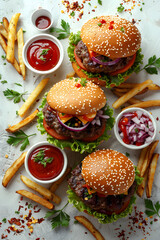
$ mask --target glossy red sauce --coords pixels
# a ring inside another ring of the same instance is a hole
[[[44,29],[50,26],[51,22],[50,18],[46,16],[41,16],[37,18],[35,22],[36,27],[40,29]]]
[[[45,39],[41,39],[34,42],[28,47],[27,54],[27,59],[29,63],[33,68],[37,70],[44,71],[49,70],[56,66],[58,62],[60,57],[60,53],[59,49],[56,44],[49,40]]]
[[[43,145],[45,146],[38,147],[29,155],[28,162],[28,166],[29,170],[34,177],[40,180],[50,180],[58,176],[61,172],[63,168],[64,164],[64,159],[63,155],[60,150],[56,148],[53,146],[47,145]],[[44,157],[47,158],[53,158],[52,162],[51,163],[47,163],[45,168],[40,162],[36,162],[34,161],[35,157],[41,149],[42,150],[44,151]]]

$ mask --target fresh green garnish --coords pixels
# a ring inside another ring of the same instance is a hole
[[[4,223],[8,222],[7,221],[6,218],[3,218],[2,221]]]
[[[37,134],[33,134],[29,135],[25,134],[22,130],[20,130],[12,134],[15,136],[9,136],[8,141],[7,139],[7,143],[11,145],[16,146],[19,144],[21,144],[20,150],[23,151],[27,146],[28,144],[29,146],[29,142],[28,138]]]
[[[43,56],[47,54],[50,49],[43,49],[40,55],[41,56]]]
[[[144,69],[150,74],[158,74],[158,70],[160,67],[160,58],[157,59],[155,54],[154,56],[149,58],[148,60],[148,64],[145,65],[140,71]]]
[[[101,26],[103,24],[101,23],[97,23],[98,26]]]
[[[27,31],[23,30],[23,34],[24,33]]]
[[[2,64],[5,65],[6,65],[6,63]]]
[[[28,209],[32,208],[32,204],[30,202],[28,205]]]
[[[19,211],[15,211],[16,215],[17,214],[21,213]]]
[[[19,116],[18,111],[16,111],[16,115]]]
[[[121,29],[120,29],[123,33],[124,31],[124,27],[121,27]]]
[[[86,200],[85,198],[87,198],[87,200],[90,199],[94,196],[93,195],[88,193],[88,191],[84,193],[84,198]]]
[[[2,77],[2,76],[0,73],[0,81]]]
[[[60,39],[64,39],[67,38],[70,34],[70,27],[69,23],[65,22],[62,18],[61,23],[61,27],[64,29],[56,28],[52,27],[50,30],[51,34],[53,32],[59,33],[58,38],[58,39],[62,40]]]
[[[6,59],[6,55],[2,55],[1,57],[4,61]]]
[[[19,83],[14,83],[15,85],[20,86],[22,87],[23,86]]]
[[[93,19],[97,19],[97,15],[96,17],[93,17]]]
[[[14,101],[14,103],[18,103],[22,100],[21,99],[25,102],[25,98],[24,100],[23,95],[24,95],[28,92],[20,93],[11,89],[6,89],[8,90],[3,91],[4,96],[6,96],[6,98],[10,100],[14,99],[13,103]]]
[[[138,128],[135,128],[135,133],[138,133],[139,132]]]
[[[81,78],[80,84],[84,87],[86,86],[87,80],[85,78]]]
[[[140,11],[142,11],[142,8],[140,8]]]
[[[98,4],[101,5],[102,5],[102,0],[98,0]]]
[[[88,3],[89,6],[91,6],[91,3]]]
[[[3,84],[8,83],[6,82],[8,81],[4,80],[0,82]]]
[[[59,210],[55,210],[49,211],[46,213],[45,218],[49,218],[52,217],[51,219],[51,223],[52,229],[53,229],[60,226],[67,226],[69,225],[70,217],[67,213],[62,210],[68,205],[68,201],[67,203],[63,208]],[[58,214],[55,216],[53,215]]]
[[[74,223],[75,224],[79,223],[78,220],[75,220]]]
[[[34,162],[38,162],[40,163],[45,167],[46,167],[47,163],[51,163],[53,161],[53,157],[48,158],[46,157],[45,156],[45,151],[44,150],[40,150],[34,158]]]
[[[128,157],[130,156],[130,155],[127,151],[125,155]]]
[[[124,11],[124,7],[121,3],[120,5],[117,9],[117,13],[118,12],[120,13]]]
[[[160,208],[160,203],[157,201],[154,205],[152,201],[153,200],[147,199],[145,199],[145,205],[146,209],[145,212],[148,217],[155,215],[156,214],[159,218],[160,216],[159,212]]]
[[[42,61],[46,61],[46,58],[45,58],[41,56],[40,58]]]
[[[75,12],[73,10],[70,14],[70,16],[74,17],[75,16]]]
[[[78,80],[78,78],[75,78],[75,82],[79,81]]]

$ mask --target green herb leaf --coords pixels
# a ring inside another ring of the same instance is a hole
[[[2,80],[1,83],[4,84],[8,82],[6,80]]]
[[[101,26],[103,24],[101,23],[97,23],[98,26]]]
[[[7,139],[7,143],[11,145],[16,146],[19,144],[22,144],[20,150],[23,151],[27,146],[28,144],[29,146],[29,142],[28,138],[34,135],[37,135],[35,134],[28,135],[26,134],[21,130],[18,131],[12,134],[15,136],[9,136],[8,141]]]
[[[98,4],[101,5],[102,5],[102,0],[98,0]]]
[[[142,8],[140,8],[140,11],[142,11]]]
[[[121,30],[124,34],[124,27],[121,27],[120,31]]]
[[[26,30],[23,30],[23,33],[26,33]]]
[[[148,217],[152,216],[156,214],[155,211],[147,210],[145,210],[145,212]]]
[[[127,151],[125,155],[128,157],[130,156],[130,155]]]
[[[46,157],[45,156],[45,151],[44,150],[40,150],[34,158],[35,163],[36,162],[40,162],[45,168],[47,164],[47,163],[51,163],[53,161],[53,157],[48,158]]]
[[[1,57],[4,61],[6,59],[6,55],[2,55]]]
[[[46,213],[45,218],[49,218],[52,217],[51,221],[52,229],[53,229],[60,226],[67,226],[69,225],[70,217],[67,213],[62,210],[68,205],[68,201],[67,203],[62,209],[58,210],[53,210]],[[53,215],[58,214],[55,216]]]
[[[16,215],[17,214],[21,213],[19,211],[15,211]]]
[[[30,202],[28,205],[28,209],[32,208],[32,204]]]
[[[41,56],[43,56],[47,54],[50,49],[43,49],[40,55]]]
[[[43,58],[41,55],[40,59],[43,61],[46,61],[46,58]]]
[[[156,67],[146,67],[145,70],[150,74],[158,74],[158,72]]]
[[[70,16],[74,17],[75,16],[75,12],[73,10],[70,14]]]
[[[120,13],[124,11],[124,7],[121,3],[120,5],[117,9],[117,13],[118,12]]]
[[[80,84],[84,87],[86,86],[87,80],[85,78],[81,78]]]
[[[61,25],[62,29],[58,28],[56,28],[52,27],[50,30],[51,34],[52,32],[61,33],[58,35],[58,39],[61,39],[59,40],[66,38],[70,35],[70,27],[69,23],[65,22],[62,18],[61,23]]]
[[[4,217],[2,220],[3,223],[6,223],[7,221],[6,217],[5,219]]]
[[[7,99],[12,100],[13,98],[13,102],[16,103],[20,102],[22,99],[24,102],[23,95],[24,95],[28,92],[20,93],[11,89],[6,89],[8,90],[3,91],[4,97],[5,95]]]
[[[19,83],[14,83],[15,85],[20,86],[22,87],[23,86]]]
[[[138,128],[135,128],[135,133],[138,133],[139,132]]]
[[[157,60],[156,55],[154,55],[148,59],[148,64],[145,65],[140,71],[144,69],[150,74],[158,74],[158,70],[160,67],[160,58],[158,58]]]
[[[155,214],[160,217],[159,213],[160,207],[160,203],[157,201],[155,205],[153,204],[152,200],[148,199],[145,199],[145,206],[146,208],[145,212],[149,217],[155,215]]]

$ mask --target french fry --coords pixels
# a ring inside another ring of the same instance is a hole
[[[115,87],[114,89],[118,92],[123,93],[127,93],[129,90],[130,89],[124,88]],[[148,91],[148,88],[147,87],[145,88],[141,91],[136,94],[136,95],[140,95],[143,94]]]
[[[8,33],[1,23],[0,24],[0,33],[6,38],[4,39],[8,39]]]
[[[139,83],[123,83],[119,85],[118,88],[120,88],[131,89],[136,87],[139,86]],[[150,90],[160,90],[160,86],[157,85],[152,83],[153,84],[151,84],[146,87]]]
[[[34,102],[38,96],[42,91],[48,82],[49,80],[49,78],[46,78],[42,80],[32,92],[28,98],[19,110],[18,112],[19,116],[23,117],[26,113],[27,111]]]
[[[143,195],[146,184],[148,173],[148,171],[146,171],[145,175],[144,175],[142,183],[138,186],[137,190],[137,194],[139,197],[143,197],[141,196]]]
[[[67,167],[66,171],[62,177],[51,185],[50,188],[49,188],[52,193],[54,193],[59,186],[63,181],[68,174],[70,173],[71,169],[70,167]]]
[[[7,53],[7,45],[5,41],[5,40],[1,34],[0,35],[0,44],[2,47],[5,53]],[[20,66],[19,65],[16,59],[14,57],[14,61],[13,64],[12,64],[19,74],[21,74]]]
[[[17,13],[13,15],[9,24],[8,33],[8,38],[7,53],[6,58],[8,62],[13,63],[14,63],[14,53],[15,43],[15,39],[16,29],[19,17],[20,17],[20,13]]]
[[[139,103],[133,104],[122,109],[123,110],[134,107],[145,108],[157,106],[160,106],[160,100],[149,100],[147,101],[143,101]]]
[[[7,170],[4,176],[2,181],[2,185],[5,187],[7,187],[8,184],[18,170],[24,163],[25,157],[27,152],[23,152],[18,159],[14,161],[14,162]]]
[[[22,75],[24,80],[25,80],[26,72],[26,70],[24,62],[22,57],[22,53],[24,44],[23,31],[21,27],[17,33],[17,37],[18,49],[18,58],[20,66],[21,72]]]
[[[52,209],[54,208],[54,205],[45,199],[33,193],[26,190],[19,190],[15,192],[17,193],[34,201],[38,203],[51,210]]]
[[[136,98],[133,97],[131,98],[127,101],[129,104],[135,104],[141,102],[142,102],[142,101]],[[121,97],[123,94],[124,93],[118,92],[115,90],[113,92],[116,96]]]
[[[159,140],[157,140],[151,143],[149,148],[146,154],[146,156],[141,169],[140,176],[143,177],[149,165],[153,154],[155,149],[158,144]]]
[[[28,124],[32,121],[34,120],[37,115],[37,114],[39,111],[37,108],[33,113],[18,123],[12,126],[10,126],[5,130],[8,132],[9,132],[13,133],[17,131]]]
[[[147,153],[149,151],[150,145],[142,149],[140,154],[137,166],[137,169],[140,173],[141,176],[141,172],[144,161]]]
[[[157,153],[153,154],[149,168],[148,175],[148,180],[146,188],[146,192],[147,198],[150,198],[151,197],[152,187],[154,179],[155,171],[156,171],[157,163],[159,156],[159,155],[160,154]]]
[[[7,18],[5,17],[3,17],[3,24],[6,31],[8,32],[9,24],[9,22]]]
[[[66,75],[66,78],[74,77],[76,73],[74,72],[76,71],[73,71],[69,73]]]
[[[152,80],[147,80],[144,82],[139,84],[139,86],[132,89],[118,99],[111,105],[116,109],[126,102],[131,98],[144,89],[150,84],[152,83]]]
[[[105,240],[103,236],[101,234],[94,226],[86,217],[82,216],[75,216],[74,218],[86,228],[87,228],[94,237],[98,240]]]

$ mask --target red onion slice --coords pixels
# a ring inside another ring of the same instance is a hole
[[[77,128],[71,127],[62,122],[58,114],[58,111],[57,114],[57,118],[60,124],[66,128],[67,129],[71,131],[75,131],[76,132],[85,130],[90,123],[91,122],[86,123],[83,127],[79,127]]]
[[[112,61],[106,62],[104,62],[95,57],[92,57],[92,60],[97,63],[101,65],[108,66],[114,65],[115,64],[119,62],[121,58],[118,58]]]

